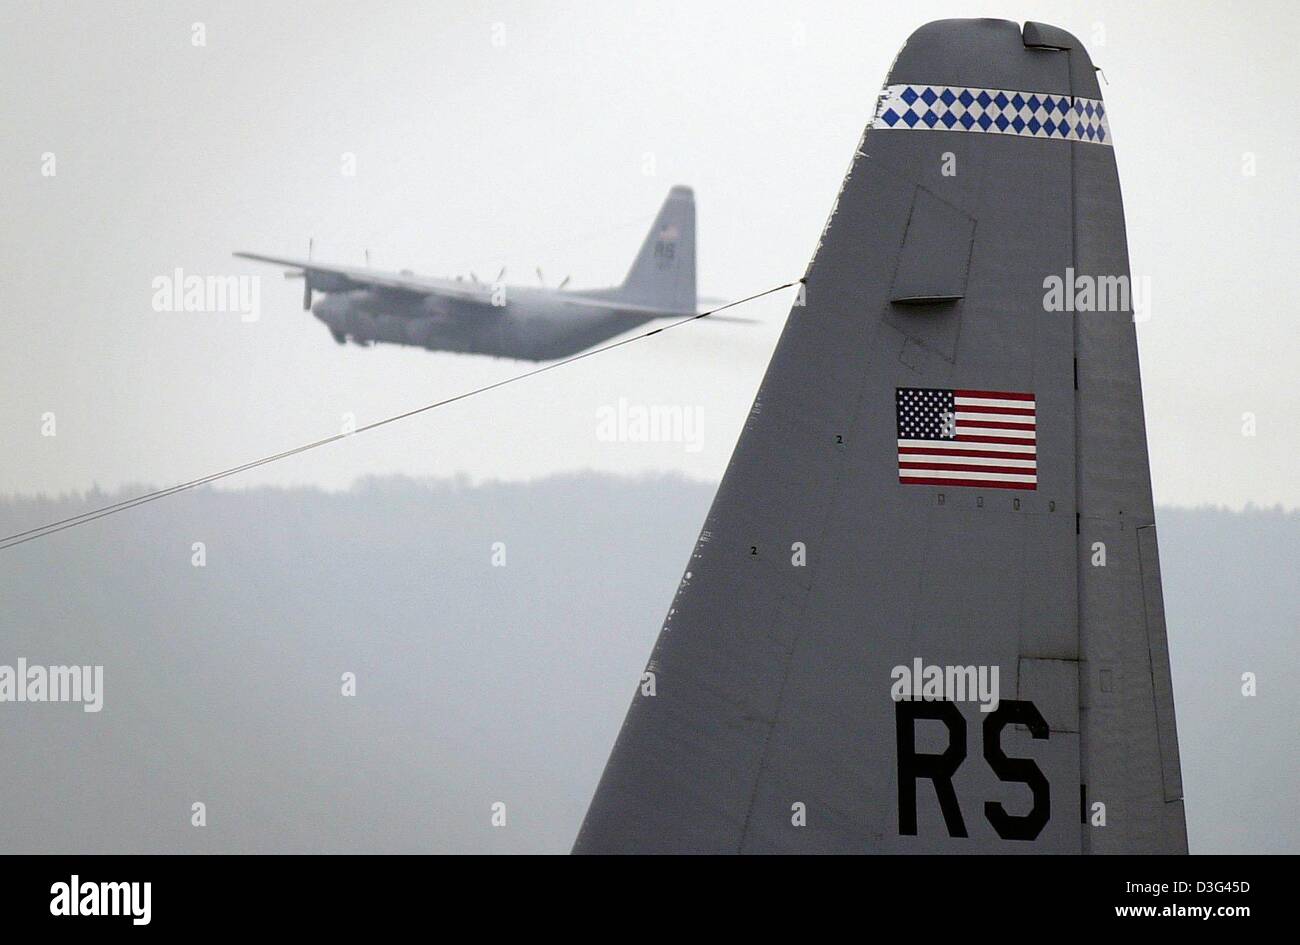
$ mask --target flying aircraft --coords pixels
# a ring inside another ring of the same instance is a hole
[[[791,312],[576,840],[575,852],[1186,853],[1181,774],[1132,307],[1056,306],[1044,290],[1055,280],[1129,281],[1124,218],[1109,121],[1089,55],[1075,37],[1054,26],[987,19],[935,21],[914,32],[896,58],[805,276],[803,297]]]
[[[566,291],[567,278],[555,288],[503,285],[504,269],[492,283],[419,276],[408,271],[392,272],[319,263],[310,258],[301,260],[236,251],[236,257],[290,267],[289,275],[304,278],[303,308],[322,320],[338,343],[372,344],[379,342],[418,346],[432,350],[481,354],[530,361],[546,361],[566,357],[655,319],[697,315],[695,209],[693,190],[685,185],[672,187],[622,285],[606,289]],[[709,316],[714,321],[749,321],[725,316]],[[317,291],[324,297],[312,304]]]

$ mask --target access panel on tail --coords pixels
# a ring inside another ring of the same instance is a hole
[[[894,65],[807,274],[805,298],[794,306],[577,840],[576,852],[1186,852],[1185,828],[1134,328],[1128,301],[1126,239],[1109,121],[1088,54],[1073,37],[1054,27],[989,20],[931,22],[912,35]]]

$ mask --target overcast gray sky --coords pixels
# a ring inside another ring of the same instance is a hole
[[[0,350],[0,491],[25,493],[175,482],[338,431],[347,412],[361,423],[519,372],[519,363],[395,348],[340,348],[299,305],[300,284],[229,256],[235,248],[300,255],[310,234],[321,259],[410,268],[433,275],[471,271],[531,281],[534,267],[583,287],[619,282],[668,187],[687,182],[698,192],[701,292],[741,297],[801,275],[891,60],[910,31],[930,18],[983,15],[1054,22],[1081,37],[1102,69],[1126,203],[1134,275],[1151,277],[1153,318],[1139,327],[1156,498],[1160,503],[1300,504],[1294,482],[1297,221],[1296,8],[1288,3],[518,3],[172,3],[6,5],[0,12],[0,85],[6,129],[0,144],[0,300],[5,314]],[[389,472],[522,479],[573,468],[720,476],[789,306],[788,295],[752,305],[757,328],[701,323],[230,481],[345,486],[361,474]],[[262,274],[261,317],[153,312],[151,280],[177,268],[198,275]],[[601,442],[596,410],[619,400],[698,408],[703,448]],[[44,414],[55,414],[57,436],[40,436]],[[1243,413],[1256,414],[1257,435],[1242,436]],[[356,176],[340,173],[344,153],[356,155]],[[192,45],[193,23],[204,24],[206,46]]]

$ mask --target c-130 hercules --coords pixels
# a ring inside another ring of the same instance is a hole
[[[575,852],[1172,853],[1188,849],[1134,323],[1129,309],[1066,312],[1047,304],[1043,289],[1051,278],[1128,279],[1125,228],[1110,128],[1091,60],[1077,38],[1054,26],[996,20],[946,20],[920,27],[899,52],[805,276],[805,296],[790,314],[575,843]],[[923,665],[988,677],[999,670],[1000,702],[979,705],[942,686],[898,698],[896,673]]]
[[[688,317],[697,314],[695,214],[694,194],[688,186],[672,187],[623,284],[609,289],[564,291],[567,279],[556,288],[511,286],[495,283],[418,276],[405,270],[397,273],[241,252],[236,257],[287,266],[304,279],[303,306],[321,320],[340,344],[350,339],[359,344],[382,342],[423,347],[432,350],[481,354],[531,361],[545,361],[567,357],[655,319]],[[748,321],[712,314],[712,321]],[[315,291],[325,296],[312,305]]]

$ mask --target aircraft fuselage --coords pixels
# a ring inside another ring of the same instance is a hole
[[[650,320],[650,316],[568,304],[563,294],[552,290],[502,287],[502,305],[485,306],[439,295],[420,297],[369,289],[329,293],[313,304],[312,313],[329,328],[336,340],[350,339],[359,344],[389,343],[415,346],[430,350],[480,354],[523,360],[542,361],[564,357],[593,346]]]

